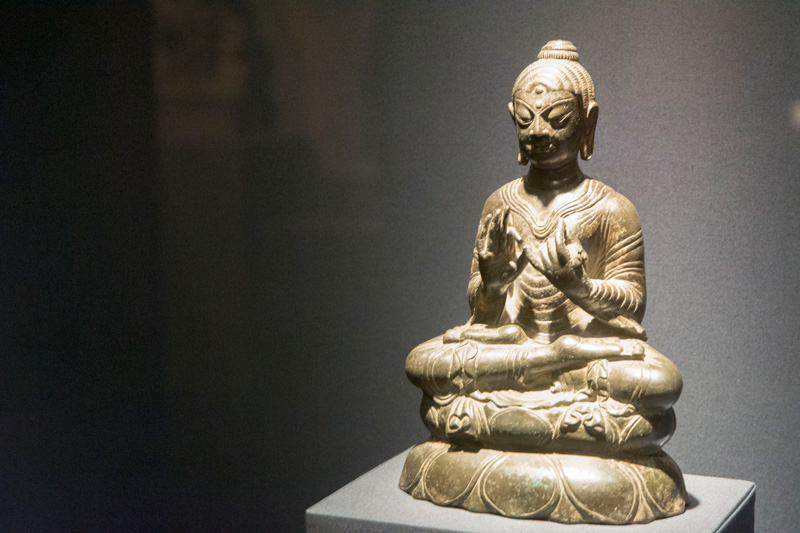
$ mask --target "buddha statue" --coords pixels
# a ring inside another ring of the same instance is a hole
[[[414,497],[442,505],[512,517],[609,524],[643,523],[684,512],[686,493],[680,468],[661,449],[676,429],[673,407],[681,392],[682,379],[674,364],[648,344],[642,322],[646,297],[642,228],[633,203],[610,187],[583,174],[577,158],[591,159],[598,113],[592,79],[578,61],[577,49],[568,41],[550,41],[516,80],[508,108],[517,133],[520,164],[528,166],[525,175],[501,187],[487,199],[479,222],[468,287],[468,300],[472,313],[468,322],[416,347],[407,357],[406,374],[423,392],[421,415],[432,439],[411,449],[406,460],[399,486]]]

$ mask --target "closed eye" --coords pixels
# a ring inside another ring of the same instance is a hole
[[[573,114],[573,110],[568,106],[562,105],[551,108],[547,114],[547,119],[554,128],[562,128],[566,126]]]
[[[519,100],[515,100],[515,118],[517,122],[521,127],[525,128],[530,125],[533,119],[533,114],[531,110],[524,103]]]
[[[528,111],[528,110],[523,108],[519,110],[515,113],[517,119],[517,123],[524,128],[528,127],[533,120],[533,118]]]
[[[516,120],[519,125],[524,128],[530,125],[532,121],[532,117],[528,116],[526,117],[519,115],[521,114],[516,114]]]

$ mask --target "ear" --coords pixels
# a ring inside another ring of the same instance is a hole
[[[509,102],[508,105],[508,109],[512,119],[516,124],[516,120],[514,114],[514,107],[513,102]]]
[[[588,106],[583,139],[581,150],[581,155],[582,159],[587,160],[591,159],[593,152],[595,133],[599,110],[599,108],[596,102],[591,102]]]

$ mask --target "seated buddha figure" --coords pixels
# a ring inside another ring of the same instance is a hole
[[[673,407],[681,392],[682,379],[675,365],[648,344],[642,324],[646,294],[642,229],[633,203],[610,187],[583,174],[577,159],[592,157],[598,111],[592,79],[578,61],[577,49],[568,41],[551,41],[517,78],[508,107],[517,132],[520,164],[528,166],[525,175],[501,187],[486,200],[477,233],[467,294],[472,314],[468,322],[416,347],[407,357],[406,368],[410,380],[423,391],[421,414],[432,440],[410,450],[400,486],[417,498],[476,511],[565,522],[626,523],[645,522],[683,512],[686,498],[681,471],[661,449],[676,428]]]

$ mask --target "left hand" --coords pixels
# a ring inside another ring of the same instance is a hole
[[[566,225],[563,219],[559,219],[554,233],[544,242],[540,244],[525,244],[523,248],[530,263],[535,269],[545,275],[552,284],[568,296],[581,297],[587,297],[591,289],[591,283],[584,267],[588,256],[578,241],[571,238],[567,233]]]

